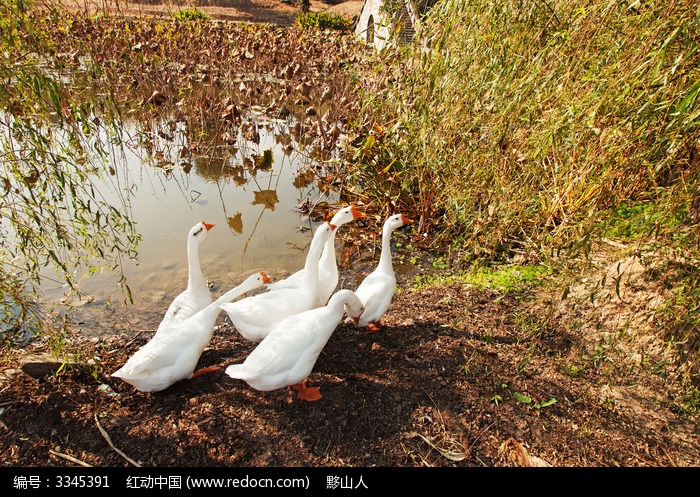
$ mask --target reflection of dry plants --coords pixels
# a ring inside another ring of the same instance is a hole
[[[148,122],[154,115],[162,118],[173,115],[175,120],[186,122],[191,141],[221,141],[230,145],[239,132],[250,142],[259,143],[257,123],[244,122],[242,116],[250,110],[285,119],[295,116],[298,127],[284,138],[327,151],[335,147],[337,138],[346,131],[343,123],[356,114],[359,105],[347,68],[362,72],[362,47],[356,37],[337,32],[304,31],[302,41],[298,30],[262,24],[243,27],[236,23],[211,22],[174,24],[163,20],[101,16],[78,16],[66,24],[69,28],[59,32],[46,25],[46,31],[55,32],[54,43],[58,52],[72,53],[76,40],[83,40],[80,51],[102,68],[100,81],[95,81],[95,74],[86,74],[91,94],[95,92],[93,86],[103,83],[111,89],[103,93],[118,94],[123,105],[139,108],[129,116]],[[58,71],[76,76],[75,92],[80,90],[80,75],[85,73],[80,58],[62,60]],[[40,16],[33,20],[39,28],[48,21]],[[207,40],[207,49],[202,49],[202,40]]]

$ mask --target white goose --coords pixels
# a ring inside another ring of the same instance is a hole
[[[210,342],[217,317],[222,303],[236,298],[247,292],[259,287],[272,280],[263,271],[250,276],[242,283],[225,293],[209,305],[186,319],[174,322],[154,335],[151,340],[134,353],[125,364],[110,376],[120,378],[141,391],[152,392],[163,390],[180,380],[192,378],[220,368],[216,367],[205,368],[195,372],[195,368],[204,349]]]
[[[299,286],[270,291],[247,297],[236,302],[225,303],[220,306],[227,314],[240,334],[249,341],[260,342],[277,323],[288,316],[319,306],[318,294],[319,288],[318,266],[324,244],[333,234],[336,227],[326,222],[318,227],[313,237],[306,259],[302,281]]]
[[[243,363],[228,366],[225,371],[229,377],[245,381],[253,388],[260,391],[269,391],[289,386],[298,392],[299,398],[310,401],[319,400],[321,395],[318,387],[308,387],[305,380],[311,372],[322,350],[342,319],[346,310],[349,317],[356,321],[363,312],[362,304],[352,290],[341,289],[332,296],[326,305],[291,316],[279,322],[248,356]]]
[[[319,305],[325,305],[337,287],[339,278],[336,258],[335,243],[335,234],[329,238],[324,247],[319,263]],[[366,217],[363,213],[353,206],[348,206],[339,210],[333,217],[330,223],[338,228],[343,225],[359,218]],[[294,288],[299,286],[303,279],[304,269],[302,268],[285,279],[273,283],[267,286],[268,290],[273,291],[285,288]]]
[[[355,292],[366,308],[357,325],[371,331],[378,331],[381,327],[381,319],[388,308],[394,295],[396,283],[396,277],[393,267],[391,249],[391,235],[395,229],[406,224],[412,223],[411,219],[402,214],[398,214],[388,217],[383,226],[381,255],[376,269],[366,276],[357,288]]]
[[[202,272],[199,257],[199,245],[206,239],[208,231],[215,225],[200,221],[189,230],[187,240],[188,280],[186,289],[176,296],[169,306],[161,322],[158,327],[158,331],[169,327],[176,322],[183,321],[208,305],[212,303],[213,299],[210,291]]]

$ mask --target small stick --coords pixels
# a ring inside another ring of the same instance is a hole
[[[674,460],[671,456],[667,451],[665,447],[662,447],[662,450],[666,456],[669,460],[671,464],[671,466],[676,467],[677,467],[677,465]]]
[[[97,426],[100,432],[105,439],[113,450],[114,450],[121,456],[126,460],[133,465],[137,467],[141,467],[141,465],[137,462],[132,459],[114,445],[108,434],[98,421],[97,415],[95,412],[94,418]]]
[[[138,339],[142,332],[151,332],[154,330],[138,330],[134,336],[124,345],[124,348],[129,346]]]
[[[49,452],[53,455],[57,456],[80,465],[84,467],[93,467],[93,466],[85,462],[67,454],[65,454],[49,449]]]

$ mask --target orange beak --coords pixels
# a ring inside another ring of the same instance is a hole
[[[202,222],[202,223],[205,227],[207,231],[208,231],[215,226],[214,224],[210,224],[203,221]]]
[[[413,220],[404,215],[402,215],[402,220],[404,224],[408,224],[413,223]]]
[[[269,283],[273,280],[266,274],[267,273],[261,271],[260,273],[262,277],[263,281],[264,284]]]
[[[337,225],[330,223],[328,223],[331,228],[331,230],[335,230],[337,227]]]
[[[353,219],[363,218],[367,216],[362,212],[357,209],[353,206],[351,206],[351,209],[350,209],[353,216]]]
[[[355,325],[358,326],[359,326],[360,317],[361,317],[364,311],[364,306],[363,308],[359,315],[355,317],[352,317],[352,319]]]

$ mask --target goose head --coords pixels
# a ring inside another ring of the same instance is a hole
[[[363,218],[366,217],[365,214],[353,206],[349,206],[339,210],[333,217],[330,222],[335,225],[339,226],[355,220],[359,218]]]
[[[355,326],[359,326],[359,321],[361,316],[365,309],[361,302],[350,301],[345,304],[345,311],[347,315],[351,318],[355,325]]]
[[[331,236],[332,236],[337,226],[336,224],[327,221],[318,227],[313,239],[312,240],[312,246],[315,240],[322,240],[323,244]]]
[[[385,221],[384,226],[384,230],[390,232],[406,224],[410,224],[414,221],[403,214],[396,214],[391,216]]]
[[[215,226],[214,224],[207,223],[203,221],[200,221],[192,227],[189,233],[189,237],[193,238],[199,242],[203,241],[206,237],[209,230]]]

